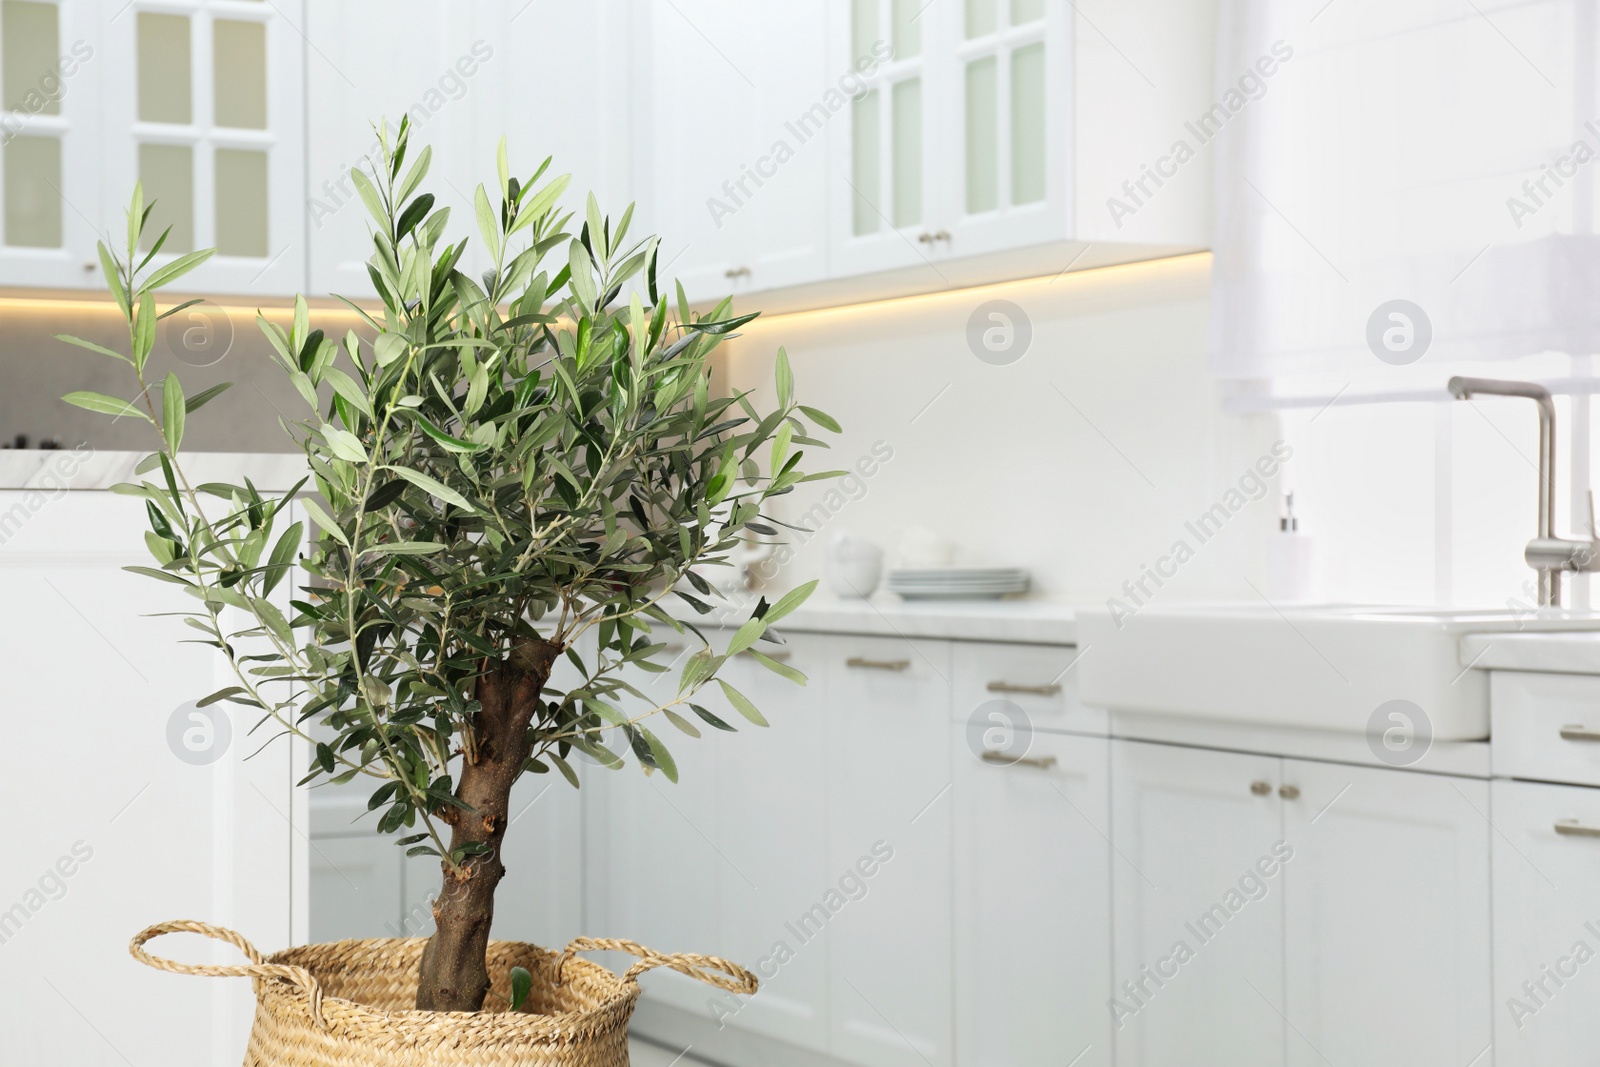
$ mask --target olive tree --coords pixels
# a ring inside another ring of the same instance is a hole
[[[153,566],[134,568],[193,597],[183,621],[231,661],[234,683],[202,699],[229,702],[315,747],[308,780],[374,778],[369,811],[410,853],[438,856],[443,877],[415,1000],[419,1009],[479,1011],[490,983],[485,962],[512,786],[523,774],[559,773],[576,787],[573,752],[616,769],[630,756],[646,773],[678,776],[659,724],[691,736],[734,727],[696,699],[713,684],[747,721],[766,724],[748,698],[716,675],[728,658],[743,653],[800,684],[804,676],[760,651],[774,623],[800,605],[815,583],[758,603],[736,629],[702,630],[680,615],[709,612],[716,594],[699,570],[726,564],[741,537],[777,534],[763,505],[819,474],[802,472],[803,450],[838,428],[825,413],[796,404],[787,358],[778,352],[774,410],[761,412],[747,395],[715,395],[708,357],[747,317],[693,313],[678,286],[675,308],[658,293],[656,238],[628,243],[632,207],[613,221],[589,197],[575,236],[559,206],[568,178],[512,177],[501,141],[495,192],[476,188],[474,222],[490,268],[474,279],[459,268],[468,240],[447,241],[450,212],[422,189],[431,150],[412,153],[407,122],[380,130],[380,157],[350,175],[373,222],[369,273],[382,307],[351,304],[364,327],[334,338],[315,328],[303,297],[287,330],[259,315],[259,326],[306,409],[282,427],[307,462],[307,480],[284,494],[187,479],[180,455],[186,420],[223,387],[188,396],[175,374],[154,382],[145,375],[159,320],[187,304],[157,311],[155,292],[204,262],[211,251],[192,252],[150,269],[167,234],[146,242],[149,209],[135,189],[122,254],[99,248],[108,289],[128,322],[129,352],[62,338],[129,365],[133,399],[76,391],[63,399],[90,410],[148,421],[159,445],[121,492],[145,499]],[[671,699],[653,700],[627,679],[678,669]],[[697,651],[669,667],[662,631],[692,634]],[[556,690],[551,672],[564,657],[574,683]]]

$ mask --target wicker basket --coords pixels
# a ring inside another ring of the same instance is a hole
[[[129,949],[139,962],[177,974],[252,977],[258,1007],[243,1067],[628,1067],[627,1025],[640,992],[638,975],[665,966],[727,991],[750,994],[758,990],[757,978],[740,966],[718,958],[695,955],[662,955],[629,941],[579,938],[559,954],[530,944],[495,940],[487,950],[491,987],[484,1012],[424,1012],[413,1008],[425,939],[351,940],[292,948],[265,958],[240,934],[201,922],[175,921],[147,928],[134,938]],[[185,965],[153,956],[143,946],[152,938],[172,932],[192,932],[235,945],[251,960],[248,966]],[[573,954],[593,950],[619,950],[641,957],[621,976]],[[520,1012],[509,1011],[510,968],[521,965],[533,975],[533,987]]]

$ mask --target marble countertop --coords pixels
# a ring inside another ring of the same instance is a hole
[[[105,490],[121,482],[135,481],[134,469],[148,452],[98,451],[86,446],[53,450],[0,450],[0,490],[36,490],[47,493],[68,490]],[[285,491],[308,472],[302,454],[257,453],[195,453],[182,454],[183,467],[192,482],[238,482],[247,476],[260,490]]]
[[[1059,602],[1026,598],[982,601],[903,601],[893,595],[880,595],[867,600],[845,600],[818,595],[778,625],[780,629],[893,637],[912,637],[1058,645],[1076,645],[1077,633],[1074,607]]]
[[[1583,674],[1600,674],[1600,631],[1585,632],[1491,633],[1466,635],[1460,640],[1459,655],[1464,668]]]

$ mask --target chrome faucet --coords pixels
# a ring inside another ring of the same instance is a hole
[[[1537,536],[1526,545],[1524,559],[1538,574],[1538,601],[1541,606],[1561,606],[1561,571],[1586,572],[1600,570],[1600,540],[1595,539],[1593,492],[1589,493],[1589,540],[1558,538],[1554,533],[1555,507],[1554,487],[1556,474],[1555,411],[1550,391],[1534,383],[1457,376],[1448,380],[1447,387],[1452,396],[1465,401],[1478,394],[1526,398],[1535,401],[1539,410],[1540,445]]]

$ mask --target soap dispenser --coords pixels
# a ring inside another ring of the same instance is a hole
[[[1267,596],[1274,601],[1303,602],[1313,599],[1315,594],[1314,539],[1299,530],[1299,520],[1294,511],[1294,495],[1292,491],[1285,495],[1278,530],[1269,536],[1267,555]]]

